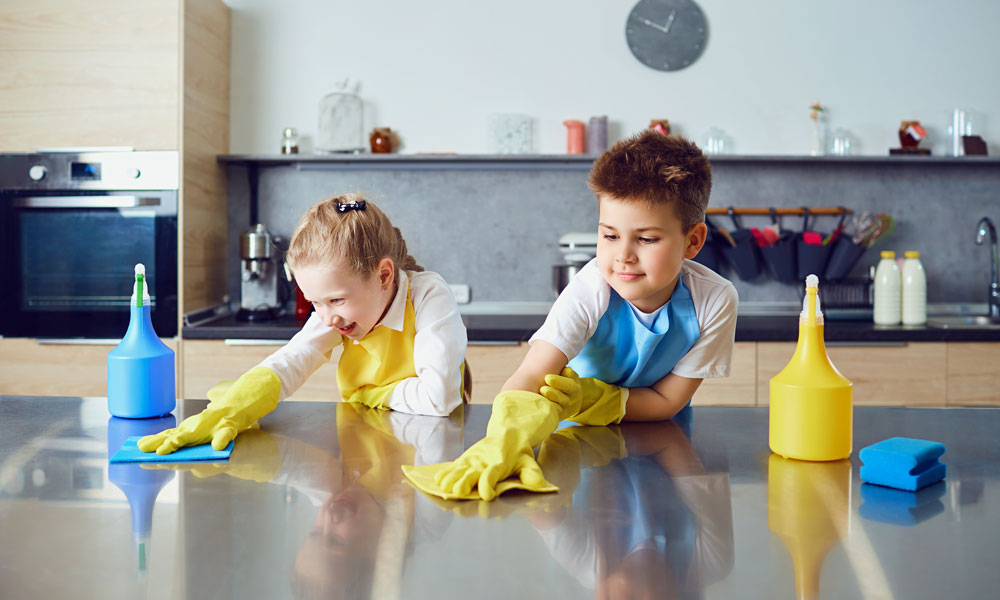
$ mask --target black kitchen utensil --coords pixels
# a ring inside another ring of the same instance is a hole
[[[701,264],[718,273],[721,273],[721,244],[730,245],[720,234],[716,225],[706,218],[707,234],[705,243],[699,252],[692,260]]]
[[[810,210],[803,206],[803,233],[796,236],[796,250],[798,279],[803,280],[810,274],[825,274],[826,266],[832,249],[830,245],[818,245],[806,243],[803,239],[803,235],[810,232],[809,227]],[[825,238],[824,234],[819,234],[821,240]]]
[[[797,270],[796,235],[791,231],[779,227],[780,234],[777,241],[772,245],[759,248],[762,259],[774,279],[780,282],[791,283],[799,281]],[[776,210],[772,207],[770,209],[772,224],[778,225],[778,218]]]
[[[735,246],[722,246],[722,253],[729,263],[733,270],[740,279],[749,280],[756,278],[761,272],[761,263],[758,244],[751,231],[743,227],[736,215],[734,207],[728,207],[728,213],[735,228],[730,234]]]

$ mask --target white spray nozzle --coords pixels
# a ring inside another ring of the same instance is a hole
[[[818,276],[814,274],[809,274],[806,279],[806,293],[803,299],[803,306],[800,315],[800,320],[809,321],[809,305],[811,296],[815,298],[815,310],[816,324],[823,324],[823,314],[821,309],[820,298],[818,292],[818,286],[819,280]],[[809,292],[810,289],[817,290],[811,294]]]
[[[148,290],[148,283],[145,274],[146,273],[144,264],[140,263],[136,263],[134,270],[137,282],[141,275],[142,283],[142,288],[143,292],[142,297],[142,305],[149,305],[150,301],[150,298]],[[130,300],[130,306],[137,306],[137,296],[136,291],[137,285],[133,283],[133,293]]]

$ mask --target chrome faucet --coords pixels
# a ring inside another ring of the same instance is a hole
[[[987,217],[983,217],[977,224],[977,228],[976,241],[977,245],[981,245],[988,234],[989,235],[991,247],[991,281],[989,295],[989,316],[992,318],[1000,318],[1000,249],[998,249],[998,242],[996,229],[991,219]]]

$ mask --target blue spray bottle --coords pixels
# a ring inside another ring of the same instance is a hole
[[[107,392],[109,412],[114,416],[128,418],[144,418],[157,417],[171,412],[175,407],[175,353],[158,338],[151,323],[150,298],[145,280],[145,269],[142,263],[135,265],[135,288],[130,303],[130,322],[124,338],[107,356]]]

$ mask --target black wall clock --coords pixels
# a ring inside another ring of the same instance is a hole
[[[691,0],[640,0],[630,12],[626,25],[626,40],[633,55],[646,66],[661,71],[675,71],[688,67],[698,59],[704,50],[708,37],[708,25],[704,14],[698,5]]]

